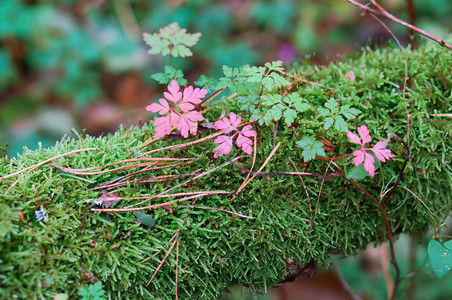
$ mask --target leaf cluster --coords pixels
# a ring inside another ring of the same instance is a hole
[[[328,100],[325,104],[325,108],[319,106],[318,111],[323,118],[324,116],[324,128],[328,129],[334,124],[335,129],[339,131],[346,132],[348,131],[348,126],[344,118],[344,117],[348,120],[352,119],[357,117],[360,112],[360,110],[354,108],[349,105],[345,105],[338,107],[338,103],[333,98]]]
[[[151,48],[148,53],[153,54],[160,54],[164,56],[169,55],[176,57],[180,56],[183,57],[192,56],[193,54],[189,48],[195,45],[199,39],[202,33],[196,33],[192,34],[186,33],[186,29],[181,29],[178,24],[174,22],[165,27],[160,29],[158,33],[151,34],[147,33],[143,33],[144,40]]]

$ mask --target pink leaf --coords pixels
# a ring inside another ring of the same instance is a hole
[[[388,160],[394,156],[389,149],[386,149],[387,145],[387,142],[383,141],[378,141],[375,146],[370,149],[375,153],[375,154],[377,158],[378,159],[383,162],[384,162],[387,160]]]
[[[365,156],[365,151],[361,149],[360,150],[356,150],[353,154],[355,156],[354,161],[355,166],[357,166],[364,162]]]
[[[214,157],[216,158],[220,156],[228,154],[232,149],[233,143],[233,136],[229,136],[221,135],[214,140],[214,144],[215,143],[220,145],[215,148],[215,152]]]
[[[171,109],[169,106],[168,102],[164,99],[159,99],[160,104],[156,103],[152,103],[152,104],[147,106],[146,109],[148,111],[155,113],[159,112],[160,115],[163,115],[168,113]]]
[[[225,117],[224,116],[223,120],[219,120],[214,123],[215,127],[219,130],[223,130],[224,133],[228,133],[234,130],[237,130],[237,126],[239,125],[241,121],[241,117],[239,115],[237,118],[236,114],[231,112],[230,114],[230,118],[229,119]]]
[[[179,92],[180,88],[176,80],[172,80],[170,84],[169,86],[168,84],[168,88],[169,94],[168,92],[164,92],[164,94],[165,98],[174,103],[175,103],[182,99],[182,94],[183,93]]]
[[[344,76],[344,78],[348,78],[352,81],[354,81],[356,77],[355,76],[354,72],[352,71],[347,72]]]
[[[170,115],[170,122],[171,126],[176,127],[177,127],[181,118],[180,117],[178,114],[172,111],[171,110],[169,117]]]
[[[257,135],[256,131],[255,131],[251,129],[252,127],[251,125],[247,125],[245,126],[241,129],[240,134],[241,134],[247,137],[257,136]]]
[[[188,86],[184,91],[183,94],[183,98],[181,102],[177,105],[183,112],[187,112],[193,109],[194,105],[192,104],[197,104],[202,103],[202,98],[204,98],[207,93],[207,90],[198,88],[194,89],[193,88],[192,86]]]
[[[366,152],[363,151],[365,155],[364,168],[364,169],[368,171],[371,177],[374,177],[375,171],[374,161],[374,157],[370,154]]]
[[[192,111],[185,114],[181,114],[180,116],[180,120],[176,126],[178,130],[180,130],[182,136],[186,138],[187,138],[191,129],[197,121],[201,121],[205,119],[202,115],[195,111]]]
[[[366,126],[364,125],[363,125],[358,128],[358,132],[362,140],[362,146],[363,146],[367,143],[371,141],[371,136],[370,138],[369,132]]]
[[[350,140],[353,143],[361,145],[361,140],[358,136],[358,135],[355,134],[350,131],[348,133],[347,131],[347,136]]]
[[[153,124],[155,127],[156,125],[155,132],[155,138],[158,139],[159,139],[165,136],[165,134],[170,134],[173,129],[172,125],[171,127],[170,117],[169,115],[167,116],[156,118]]]
[[[237,145],[240,149],[241,147],[243,151],[248,154],[252,154],[252,147],[253,143],[251,139],[247,137],[246,137],[240,133],[239,134],[236,140]]]

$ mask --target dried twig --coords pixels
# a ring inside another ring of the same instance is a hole
[[[92,150],[100,151],[100,149],[98,148],[87,148],[85,149],[80,149],[71,151],[67,153],[56,156],[46,160],[39,163],[26,168],[11,174],[10,174],[0,177],[0,181],[1,180],[17,175],[26,171],[30,172],[35,169],[49,162],[62,157],[71,155],[76,153],[88,151],[94,151]]]
[[[172,149],[184,148],[201,142],[209,140],[222,134],[223,134],[223,130],[203,138],[193,141],[181,144],[175,145],[173,145],[157,149],[152,150],[145,153],[141,154],[138,156],[139,158],[150,154],[155,152]]]
[[[155,162],[151,163],[144,163],[128,165],[109,170],[97,171],[92,172],[78,171],[75,169],[67,168],[51,163],[50,165],[62,171],[70,174],[79,175],[94,175],[114,172],[133,168],[146,167],[150,167],[152,164],[152,166],[156,164]],[[149,168],[146,170],[154,170],[167,168],[176,167],[192,163],[195,160],[191,160],[191,161],[162,166]]]
[[[180,230],[179,228],[173,236],[175,239],[169,250],[167,252],[162,260],[154,272],[151,278],[147,284],[146,286],[148,286],[153,280],[155,276],[160,269],[163,265],[167,258],[171,252],[175,245],[178,240]]]
[[[245,186],[247,181],[250,176],[255,164],[256,158],[256,151],[257,149],[256,142],[257,140],[255,135],[254,137],[254,147],[253,160],[251,168],[241,185],[233,197],[230,202],[232,203],[235,199],[237,196]]]
[[[106,212],[120,212],[133,211],[149,209],[168,205],[188,200],[195,199],[200,197],[205,196],[216,194],[229,194],[235,192],[233,191],[228,192],[226,191],[220,191],[222,192],[212,193],[207,193],[192,195],[194,196],[185,197],[167,202],[152,205],[143,207],[134,207],[130,206],[117,209],[103,208],[92,208],[91,211]],[[104,198],[106,199],[113,200],[110,198]],[[118,200],[118,197],[113,199]],[[145,200],[149,202],[149,199]]]
[[[333,88],[331,88],[315,82],[307,80],[306,79],[295,76],[283,71],[277,71],[280,73],[284,75],[292,78],[298,81],[311,84],[328,89],[333,90],[335,89]]]
[[[260,168],[258,169],[257,173],[259,173],[265,167],[277,150],[281,144],[281,142],[278,142],[278,143],[270,153],[269,155]],[[241,188],[244,189],[251,181],[253,179],[258,175],[254,174],[245,184],[242,184]]]
[[[362,4],[354,0],[346,0],[354,5],[359,7],[364,10],[375,15],[381,15],[394,21],[432,40],[436,42],[441,46],[452,50],[452,45],[451,45],[427,32],[419,28],[401,20],[397,18],[388,12],[382,7],[374,0],[369,0],[377,9],[372,8]]]

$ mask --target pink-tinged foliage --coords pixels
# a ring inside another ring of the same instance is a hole
[[[228,154],[232,149],[233,145],[233,136],[228,136],[222,135],[218,137],[213,141],[217,144],[220,144],[215,149],[214,157],[216,158],[217,157]]]
[[[215,152],[214,157],[217,157],[228,154],[232,149],[233,145],[233,138],[237,135],[236,143],[239,148],[242,148],[243,151],[248,154],[252,154],[252,149],[253,141],[249,138],[257,135],[256,131],[252,130],[252,126],[248,125],[244,126],[241,130],[238,130],[238,127],[241,122],[241,117],[231,112],[229,118],[225,117],[221,120],[216,121],[214,124],[217,129],[221,130],[225,133],[229,133],[233,131],[237,131],[231,136],[222,135],[216,138],[214,142],[220,145],[215,148]]]
[[[241,121],[241,117],[237,117],[235,113],[231,112],[230,114],[230,118],[225,117],[224,116],[222,120],[219,120],[214,123],[215,127],[219,130],[223,130],[224,133],[228,133],[234,130],[237,130],[237,126],[239,125]]]
[[[178,129],[183,137],[187,138],[190,133],[196,134],[197,130],[197,122],[204,120],[204,117],[196,111],[193,111],[195,104],[200,104],[208,91],[204,89],[194,88],[190,86],[184,89],[183,93],[180,92],[180,88],[176,80],[173,80],[168,86],[168,92],[164,92],[164,98],[159,99],[159,103],[153,103],[145,108],[151,112],[167,116],[158,118],[154,121],[155,131],[155,139],[163,138],[166,134],[170,134],[174,128]],[[167,102],[169,101],[173,104],[171,105]]]
[[[373,178],[375,173],[375,167],[374,165],[375,161],[373,156],[365,151],[373,151],[378,160],[384,162],[394,156],[389,149],[386,149],[388,143],[384,141],[379,141],[374,147],[370,148],[364,148],[365,144],[371,141],[369,131],[365,125],[361,125],[358,129],[359,136],[351,132],[347,132],[347,136],[350,140],[353,143],[361,145],[361,149],[353,152],[355,166],[361,165],[364,161],[364,168]]]
[[[380,161],[384,162],[387,160],[388,160],[394,156],[389,149],[386,149],[387,145],[387,142],[385,141],[379,141],[375,146],[371,148],[371,151],[373,151],[375,155]]]

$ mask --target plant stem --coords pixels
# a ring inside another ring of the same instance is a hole
[[[317,157],[314,159],[326,159],[330,160],[335,159],[340,159],[348,157],[354,154],[351,154],[353,153],[345,155],[344,156],[334,157]]]

